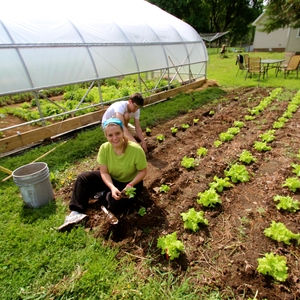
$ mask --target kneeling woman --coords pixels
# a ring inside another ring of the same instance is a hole
[[[69,207],[71,211],[70,215],[66,217],[65,223],[57,229],[62,230],[70,225],[78,223],[88,216],[84,213],[87,208],[89,200],[98,192],[107,200],[107,208],[112,211],[123,209],[141,193],[143,188],[143,180],[147,173],[147,162],[145,153],[141,147],[136,143],[129,141],[124,134],[123,124],[118,118],[110,118],[104,122],[102,126],[108,142],[101,145],[98,154],[97,161],[100,165],[100,171],[92,171],[83,173],[78,176],[75,184]],[[136,194],[134,198],[130,199],[122,197],[121,191],[129,187],[135,187]]]

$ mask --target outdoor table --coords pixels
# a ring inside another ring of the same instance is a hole
[[[265,74],[267,78],[268,76],[268,70],[271,69],[275,69],[276,75],[277,73],[281,63],[285,60],[283,59],[263,59],[262,58],[261,63],[263,67],[263,77]]]

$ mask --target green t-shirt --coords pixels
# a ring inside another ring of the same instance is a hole
[[[124,153],[120,156],[116,155],[111,144],[112,143],[107,142],[101,145],[98,153],[97,162],[101,165],[106,165],[108,169],[108,173],[110,174],[112,178],[120,182],[129,182],[133,180],[138,172],[139,171],[147,167],[147,163],[146,156],[143,149],[137,144],[133,142],[129,141],[126,149]]]

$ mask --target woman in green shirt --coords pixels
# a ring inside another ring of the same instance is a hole
[[[88,205],[89,199],[94,197],[95,194],[99,192],[106,201],[106,207],[112,211],[123,209],[142,192],[143,186],[143,180],[147,173],[147,162],[145,154],[142,148],[138,144],[128,140],[124,133],[123,124],[118,118],[111,118],[102,123],[107,142],[101,145],[98,154],[97,161],[100,165],[100,171],[95,171],[85,172],[79,175],[75,183],[73,192],[69,206],[71,211],[70,215],[66,217],[65,223],[57,229],[62,230],[71,224],[75,224],[81,221],[88,216],[84,213]],[[129,187],[135,187],[135,197],[131,199],[122,197],[122,191]]]

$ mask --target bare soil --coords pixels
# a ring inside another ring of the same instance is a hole
[[[239,88],[227,91],[226,100],[214,106],[208,106],[195,110],[170,121],[152,128],[151,136],[146,138],[149,148],[148,161],[148,173],[144,183],[145,187],[138,203],[126,213],[118,214],[119,224],[110,225],[100,207],[103,203],[92,199],[88,210],[89,220],[86,224],[86,230],[92,230],[96,237],[102,237],[109,243],[120,248],[119,258],[126,255],[132,258],[140,272],[140,276],[146,280],[151,273],[151,268],[147,269],[141,266],[145,260],[163,272],[172,271],[178,278],[187,277],[195,287],[207,286],[219,289],[223,299],[246,299],[250,298],[275,300],[292,299],[300,299],[300,250],[296,243],[289,245],[271,240],[264,235],[264,229],[270,226],[271,221],[282,222],[294,233],[300,233],[300,212],[292,213],[277,210],[273,199],[274,195],[290,196],[300,201],[299,190],[294,193],[282,185],[286,178],[295,176],[292,171],[291,163],[300,163],[295,155],[300,150],[300,110],[297,111],[284,128],[276,130],[276,140],[270,143],[271,151],[259,152],[253,147],[254,141],[260,140],[259,135],[272,128],[273,124],[285,111],[288,103],[284,101],[275,101],[253,121],[245,121],[244,116],[249,114],[248,109],[256,106],[273,89],[255,88]],[[206,190],[214,176],[225,177],[224,172],[230,163],[237,161],[243,150],[249,150],[258,161],[246,166],[252,177],[249,182],[236,184],[219,194],[223,203],[215,208],[206,208],[197,203],[198,193]],[[259,274],[256,269],[258,265],[257,259],[262,257],[266,252],[273,252],[286,257],[289,277],[284,283],[275,282],[272,277]],[[184,243],[185,251],[179,258],[171,261],[164,256],[156,246],[158,237],[177,231],[177,239]],[[209,226],[201,226],[199,231],[195,233],[185,229],[180,214],[193,208],[198,211],[203,210],[209,222]],[[223,143],[219,148],[214,146],[214,141],[219,139],[219,134],[232,127],[235,120],[244,121],[245,125],[232,141]],[[196,157],[196,150],[201,147],[208,148],[208,153],[193,170],[188,170],[181,166],[183,156]],[[187,122],[191,126],[184,132],[179,130],[176,137],[172,137],[170,129],[175,123],[178,127]],[[68,187],[56,192],[68,202],[72,189]],[[172,188],[166,193],[159,192],[159,186],[166,184]],[[156,139],[156,134],[165,134],[165,142],[159,143]],[[145,207],[147,212],[143,217],[138,214],[139,207]],[[197,125],[191,124],[194,118],[200,119]],[[216,111],[213,116],[208,113],[212,110]]]

